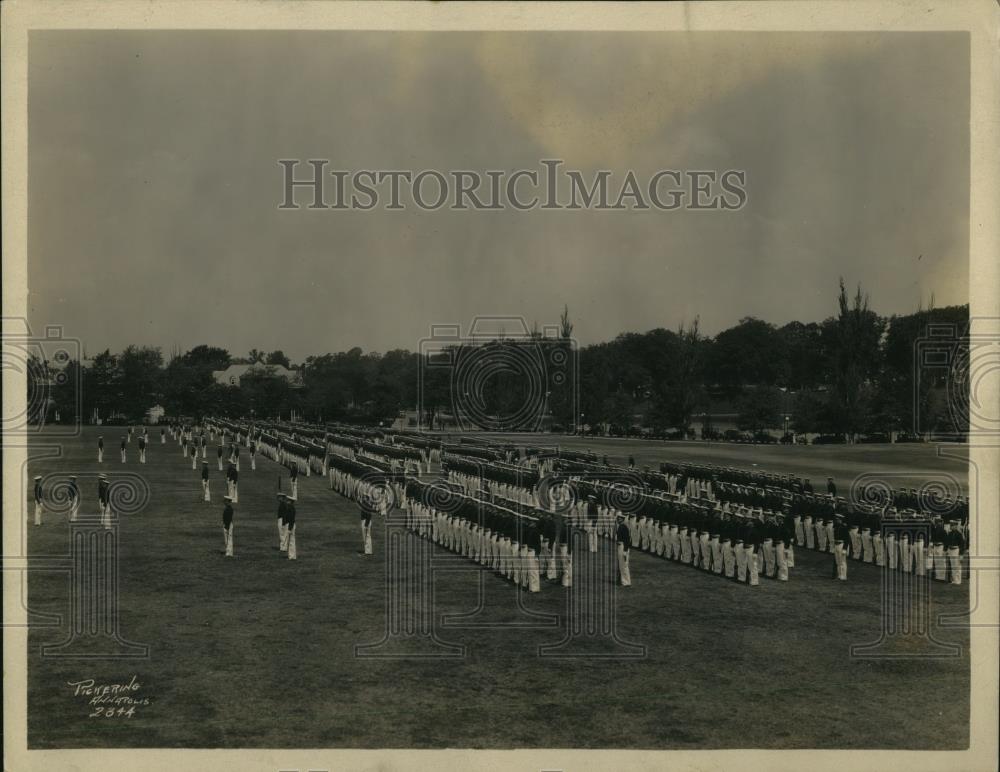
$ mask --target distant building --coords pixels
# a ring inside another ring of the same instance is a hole
[[[301,385],[301,374],[297,371],[291,370],[280,364],[233,364],[223,370],[213,371],[213,376],[216,382],[223,385],[240,387],[242,377],[248,376],[267,377],[267,376],[283,378],[295,387]]]
[[[156,405],[146,410],[145,423],[153,425],[158,424],[164,415],[166,410],[160,405]]]

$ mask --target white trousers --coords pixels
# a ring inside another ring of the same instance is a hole
[[[752,586],[759,586],[760,554],[755,552],[753,547],[745,547],[747,562],[747,566],[749,574],[749,584]]]
[[[722,553],[725,576],[732,579],[735,575],[736,558],[734,549],[731,540],[727,540],[722,543]]]
[[[540,591],[540,576],[538,559],[534,550],[529,548],[527,550],[527,583],[528,591],[534,593]]]
[[[838,580],[843,581],[847,581],[847,550],[844,541],[834,541],[834,552],[837,575]]]
[[[373,554],[373,548],[371,534],[371,526],[370,522],[367,523],[362,519],[361,524],[362,537],[364,554],[369,555]]]
[[[789,576],[788,569],[789,568],[783,539],[778,539],[775,544],[774,549],[777,568],[777,577],[779,581],[788,581]]]
[[[625,549],[623,544],[618,543],[617,548],[618,568],[619,578],[621,586],[631,586],[630,568],[629,561],[629,551]]]
[[[947,568],[946,551],[943,544],[937,543],[933,547],[933,552],[934,574],[936,580],[943,581],[947,580]]]
[[[34,510],[34,525],[39,526],[42,524],[42,503],[36,500]]]
[[[947,550],[948,559],[951,575],[951,584],[961,585],[962,576],[961,553],[959,547],[952,547]]]
[[[925,547],[925,541],[918,539],[912,545],[910,549],[913,556],[914,564],[914,570],[917,576],[926,576]]]
[[[296,536],[297,528],[292,527],[289,531],[287,555],[290,560],[297,560]]]
[[[874,558],[873,539],[870,529],[865,529],[861,535],[862,552],[864,562],[872,563]]]
[[[562,580],[561,582],[563,587],[572,587],[572,557],[569,553],[567,545],[559,545],[559,549],[560,561],[562,569]]]
[[[233,525],[231,524],[229,528],[223,527],[224,535],[225,556],[229,557],[234,556]]]
[[[206,503],[211,501],[209,486],[209,480],[202,480],[203,488],[203,499]]]

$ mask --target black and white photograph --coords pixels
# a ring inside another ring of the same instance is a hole
[[[997,469],[1000,465],[999,82],[997,3],[180,3],[4,3],[3,113],[4,643],[5,769],[488,770],[996,769],[997,758]]]

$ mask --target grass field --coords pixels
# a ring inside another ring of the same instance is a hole
[[[632,659],[538,657],[538,647],[564,638],[566,590],[543,581],[542,592],[523,597],[530,611],[560,615],[561,627],[511,627],[528,618],[517,607],[514,587],[470,562],[433,574],[434,611],[438,616],[474,611],[485,588],[485,605],[475,621],[492,620],[493,628],[440,628],[439,638],[465,647],[463,657],[447,659],[359,659],[354,646],[379,641],[386,630],[384,536],[375,529],[375,557],[361,558],[356,506],[331,492],[323,478],[299,478],[298,561],[288,561],[276,549],[274,494],[281,468],[264,458],[253,473],[244,452],[236,517],[235,560],[221,556],[222,475],[212,467],[213,504],[202,503],[199,478],[174,442],[159,446],[157,436],[142,467],[133,443],[126,466],[111,442],[102,471],[139,473],[147,480],[152,500],[141,512],[125,517],[120,528],[120,634],[150,647],[147,659],[79,660],[41,656],[41,645],[64,640],[68,627],[32,628],[29,637],[28,741],[31,748],[122,747],[315,747],[869,748],[955,749],[968,746],[969,692],[968,632],[960,627],[930,630],[938,640],[960,646],[960,657],[932,659],[852,659],[849,646],[878,640],[882,627],[880,575],[874,566],[851,563],[847,585],[831,580],[831,557],[798,549],[790,583],[744,587],[647,554],[632,553],[633,586],[617,594],[617,632],[622,640],[645,646],[645,657]],[[965,475],[961,462],[937,457],[931,448],[764,448],[588,440],[563,441],[623,460],[631,451],[640,464],[681,457],[809,473],[817,481],[831,468],[842,486],[864,471]],[[96,430],[87,428],[82,438],[62,442],[62,457],[33,460],[28,474],[80,473],[84,511],[95,506]],[[68,681],[128,682],[134,675],[149,702],[129,717],[96,717]],[[31,572],[27,604],[35,614],[68,614],[69,578],[65,571]],[[24,517],[29,555],[67,555],[66,515],[50,515],[39,528]],[[967,609],[968,588],[932,584],[930,616]],[[913,634],[893,651],[928,652],[927,639]]]

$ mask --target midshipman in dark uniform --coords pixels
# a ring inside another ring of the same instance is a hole
[[[224,449],[222,445],[220,444],[217,451],[218,463],[218,471],[223,472],[223,461]]]
[[[284,543],[284,525],[285,495],[279,492],[277,495],[277,516],[278,549],[281,550]]]
[[[629,557],[632,543],[630,531],[626,524],[624,515],[619,514],[617,517],[617,525],[615,535],[619,583],[624,587],[631,586],[630,567]]]
[[[222,518],[224,534],[224,540],[225,556],[230,557],[234,556],[234,540],[233,536],[234,526],[234,512],[232,504],[232,499],[229,495],[224,497],[225,505]]]
[[[201,476],[203,488],[203,499],[206,503],[211,501],[209,483],[209,472],[208,463],[207,461],[202,464]]]
[[[122,435],[120,446],[121,454],[121,462],[126,464],[126,455],[127,439],[125,435]]]
[[[108,480],[107,475],[103,473],[99,475],[98,486],[98,498],[102,523],[106,529],[111,529],[111,524],[110,501],[109,495],[110,487]]]
[[[37,474],[34,478],[34,525],[39,527],[42,523],[43,497],[43,489],[41,484],[42,476]]]

